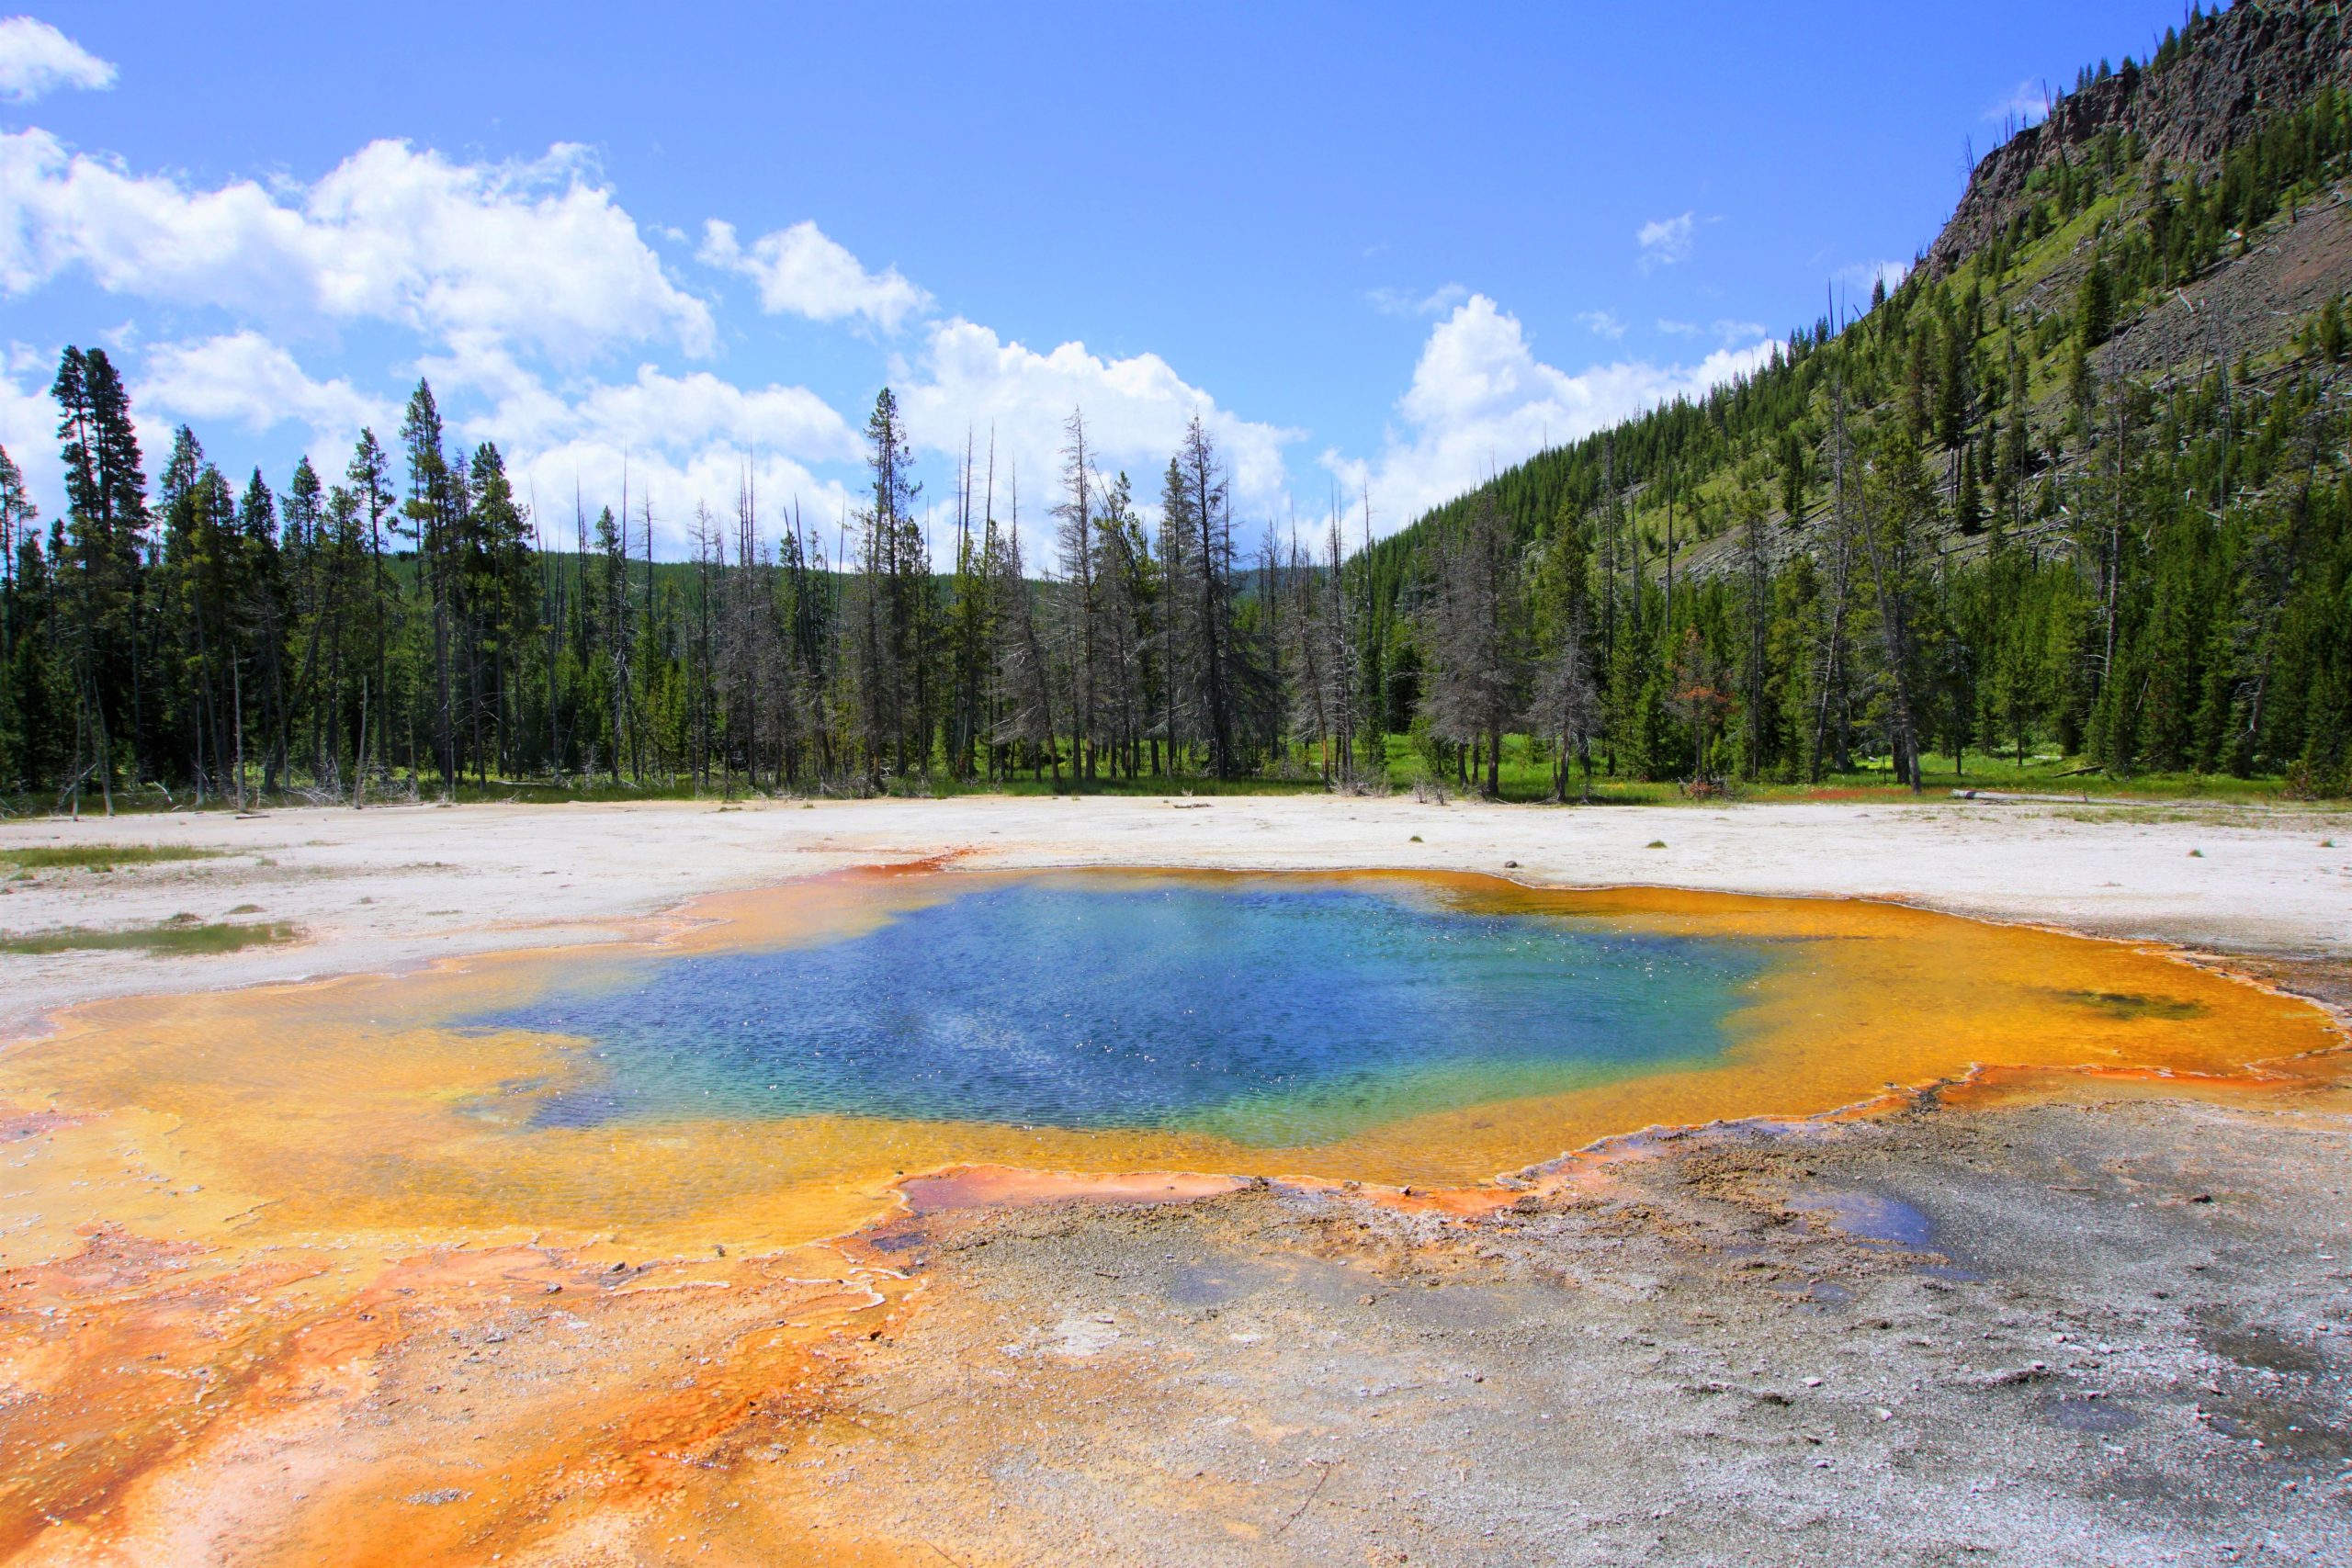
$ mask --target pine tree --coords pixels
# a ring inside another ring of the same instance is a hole
[[[2113,282],[2103,250],[2094,252],[2091,263],[2078,287],[2075,309],[2075,332],[2086,349],[2104,342],[2112,329],[2115,305]]]
[[[1939,336],[1940,357],[1936,380],[1935,433],[1939,444],[1948,450],[1958,446],[1966,434],[1969,396],[1968,375],[1969,337],[1961,321],[1946,319],[1941,325]]]
[[[457,773],[452,678],[452,622],[460,612],[455,602],[460,590],[459,535],[462,513],[452,466],[444,446],[444,427],[429,383],[421,379],[409,400],[401,434],[409,475],[409,494],[402,507],[409,536],[416,542],[418,560],[430,604],[433,655],[435,749],[444,799],[452,796]]]
[[[886,764],[894,776],[930,772],[933,683],[929,667],[935,631],[935,608],[927,545],[915,505],[922,488],[912,477],[911,450],[894,394],[886,387],[878,394],[866,428],[871,486],[869,504],[861,512],[856,652],[864,745],[869,787],[881,788]]]
[[[385,562],[387,536],[391,528],[393,506],[387,456],[371,429],[363,427],[345,478],[356,509],[356,529],[369,564],[362,618],[372,649],[372,687],[363,686],[359,700],[362,712],[373,711],[373,738],[364,737],[355,762],[355,800],[364,789],[370,762],[379,770],[389,769],[391,704],[389,649],[397,626],[399,604]]]
[[[47,705],[40,700],[47,677],[33,629],[45,616],[47,570],[40,555],[38,532],[39,511],[29,497],[20,470],[5,447],[0,447],[0,792],[30,790],[43,775],[38,753]]]
[[[241,733],[251,716],[254,733],[266,742],[261,752],[263,796],[276,795],[287,773],[291,710],[286,675],[290,604],[277,498],[256,467],[237,502],[238,555],[243,564],[242,580],[234,585],[237,618],[243,629],[238,668],[251,675],[238,682]]]
[[[976,753],[987,732],[983,698],[995,653],[991,588],[988,577],[987,537],[974,536],[974,467],[971,434],[967,429],[967,449],[957,483],[957,544],[954,575],[945,618],[945,637],[951,695],[946,741],[947,771],[959,783],[975,777],[978,764]]]
[[[145,559],[149,528],[144,474],[126,394],[105,352],[67,347],[51,393],[60,406],[67,508],[66,556],[59,564],[62,601],[69,627],[76,718],[73,793],[77,810],[82,784],[95,777],[111,816],[115,744],[127,741],[133,781],[145,777],[147,703]]]
[[[1922,748],[1922,681],[1917,659],[1917,623],[1922,590],[1919,558],[1922,534],[1935,513],[1934,493],[1908,433],[1896,427],[1883,434],[1863,490],[1864,511],[1856,528],[1867,559],[1888,687],[1888,733],[1896,781],[1920,791],[1919,754]]]

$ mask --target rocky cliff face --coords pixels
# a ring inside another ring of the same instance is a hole
[[[2045,122],[2020,131],[1983,158],[1972,175],[1969,188],[1926,257],[1930,272],[1940,276],[1993,237],[2018,209],[2030,175],[2044,165],[2073,159],[2105,131],[2138,132],[2149,154],[2173,164],[2210,166],[2272,113],[2294,107],[2324,85],[2352,86],[2352,35],[2341,6],[2330,0],[2241,0],[2233,9],[2198,23],[2162,67],[2130,66],[2058,102]]]

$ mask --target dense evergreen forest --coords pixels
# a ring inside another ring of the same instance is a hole
[[[25,805],[392,799],[537,781],[671,791],[918,792],[1036,777],[1062,786],[1144,779],[1294,780],[1385,788],[1401,772],[1500,792],[1507,757],[1564,800],[1611,779],[1672,780],[1697,793],[1882,770],[1918,788],[1929,753],[1959,777],[1973,754],[2104,773],[2277,776],[2291,794],[2344,795],[2352,740],[2352,413],[2345,396],[2352,98],[2335,80],[2274,105],[2211,157],[2167,157],[2129,110],[2247,27],[2246,8],[2192,18],[2145,62],[2086,71],[2010,189],[1968,209],[1984,237],[1793,334],[1754,376],[1538,456],[1392,537],[1349,551],[1343,521],[1244,553],[1225,464],[1197,421],[1166,464],[1148,521],[1126,475],[1099,472],[1080,412],[1068,421],[1063,466],[1025,536],[1017,480],[979,445],[949,474],[918,481],[898,402],[883,389],[866,427],[871,491],[833,543],[743,488],[722,515],[698,508],[688,561],[656,563],[642,499],[573,510],[567,549],[519,503],[496,446],[458,446],[422,382],[390,445],[368,431],[340,474],[226,477],[184,426],[151,479],[120,375],[102,349],[66,349],[53,384],[66,483],[64,514],[43,520],[0,452],[0,792]],[[2320,297],[2284,311],[2259,293],[2259,258],[2301,234],[2323,234]],[[955,558],[933,561],[922,524],[923,482],[949,491]]]

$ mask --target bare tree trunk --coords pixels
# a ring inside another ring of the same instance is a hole
[[[355,761],[352,804],[354,810],[362,809],[368,759],[368,720],[369,688],[364,678],[361,683],[361,700],[359,739]]]

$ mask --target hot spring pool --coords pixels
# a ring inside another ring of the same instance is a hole
[[[901,1179],[960,1163],[1060,1173],[1182,1172],[1462,1187],[1649,1125],[1815,1114],[1872,1100],[1894,1089],[1985,1074],[2235,1075],[2340,1043],[2320,1010],[2154,951],[1862,901],[1758,898],[1655,890],[1539,890],[1469,874],[846,872],[694,903],[624,942],[475,957],[424,971],[91,1004],[0,1056],[0,1102],[40,1109],[44,1156],[0,1206],[0,1222],[65,1238],[94,1220],[166,1240],[238,1236],[255,1246],[616,1240],[633,1247],[786,1245],[835,1234],[891,1211]]]
[[[562,1035],[582,1042],[588,1082],[550,1095],[537,1113],[541,1126],[712,1115],[776,1119],[817,1114],[1076,1128],[1191,1130],[1260,1146],[1328,1143],[1383,1122],[1718,1060],[1762,976],[1800,949],[1744,937],[1640,931],[1566,915],[1470,910],[1392,887],[1267,883],[1086,884],[1065,879],[999,883],[902,913],[877,928],[808,944],[678,957],[468,1021],[472,1026]]]

